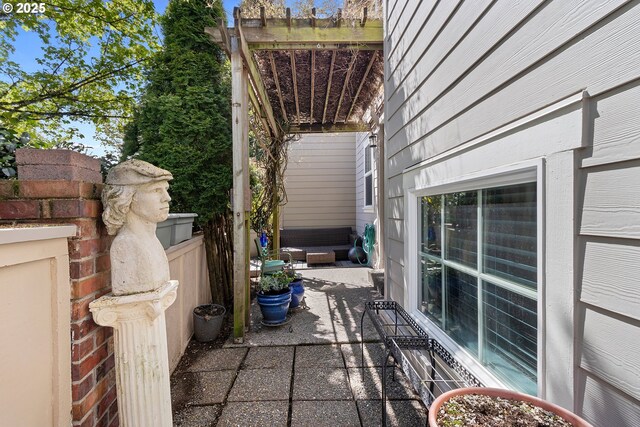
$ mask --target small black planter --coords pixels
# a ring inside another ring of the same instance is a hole
[[[223,306],[216,304],[205,304],[196,307],[193,312],[194,328],[195,339],[200,342],[209,342],[216,339],[220,332],[226,310]]]

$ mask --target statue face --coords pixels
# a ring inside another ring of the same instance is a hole
[[[167,181],[159,181],[139,186],[132,200],[131,204],[130,211],[142,218],[148,221],[156,223],[161,222],[167,219],[169,212],[169,202],[171,199],[168,192],[169,185]]]

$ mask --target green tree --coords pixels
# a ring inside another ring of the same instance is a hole
[[[81,135],[71,124],[78,121],[90,121],[99,129],[112,118],[127,117],[134,106],[145,63],[158,48],[157,17],[152,0],[59,0],[54,3],[20,3],[35,8],[37,13],[18,13],[17,9],[0,17],[0,119],[5,126],[19,133],[30,132],[32,139],[57,143]],[[29,56],[16,45],[29,33],[38,36],[41,46],[40,55],[35,57],[33,65],[22,66],[15,61],[16,55]],[[15,9],[19,5],[13,2]]]
[[[232,186],[231,82],[229,65],[220,49],[210,41],[203,31],[206,26],[216,26],[216,19],[224,15],[220,1],[194,0],[171,0],[161,21],[165,40],[164,47],[153,60],[148,75],[148,83],[133,121],[125,127],[124,154],[135,156],[171,171],[174,177],[170,188],[172,212],[194,212],[198,214],[198,221],[204,230],[210,281],[214,302],[229,305],[232,300],[232,221],[229,208],[229,192]]]

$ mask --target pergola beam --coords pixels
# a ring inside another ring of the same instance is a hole
[[[284,103],[280,86],[277,72],[272,52],[269,52],[269,57],[272,73],[274,78],[274,82],[276,87],[277,94],[282,112],[282,116],[284,120],[287,120],[287,114]]]
[[[268,131],[271,129],[269,125],[263,112],[262,107],[259,102],[255,94],[254,90],[249,90],[248,93],[251,103],[254,107],[254,109],[259,118],[264,130]]]
[[[229,40],[234,36],[238,38],[238,48],[242,59],[244,60],[249,77],[253,83],[252,87],[261,107],[256,110],[264,112],[270,131],[273,135],[277,135],[281,133],[280,129],[275,119],[275,117],[259,72],[254,62],[249,48],[244,37],[242,29],[239,27],[235,28],[234,34],[230,34],[225,25],[220,24],[217,31],[220,37],[220,43],[230,55],[230,47]],[[216,29],[208,28],[204,30],[216,41],[218,37],[213,37],[212,31]]]
[[[314,123],[312,124],[304,123],[297,125],[293,125],[289,127],[288,132],[291,134],[318,133],[328,133],[351,132],[368,132],[370,129],[368,125],[363,122],[359,122],[355,123],[342,123],[326,124]]]
[[[347,88],[353,71],[353,68],[357,55],[352,53],[352,57],[350,62],[348,68],[343,85],[338,104],[336,110],[333,122],[335,123],[338,121],[338,117],[341,106],[344,96],[345,92]],[[346,116],[345,121],[349,118]]]
[[[292,79],[294,92],[294,96],[296,112],[296,120],[299,125],[300,123],[300,118],[299,101],[298,97],[297,76],[297,71],[295,57],[295,51],[291,50],[290,53],[290,58],[292,74]]]
[[[267,19],[264,27],[262,19],[242,19],[242,26],[243,36],[246,42],[252,49],[256,49],[258,44],[262,50],[267,45],[273,45],[272,49],[292,49],[291,45],[300,50],[308,50],[312,48],[335,45],[347,49],[360,49],[368,47],[378,49],[382,49],[382,23],[375,21],[367,21],[367,26],[349,25],[337,27],[334,20],[315,19],[315,26],[312,26],[310,21],[305,19],[291,19],[291,27],[287,26],[286,20],[278,19]],[[222,42],[219,32],[211,28],[206,28],[205,31],[212,36],[214,42],[218,43]]]
[[[259,42],[247,43],[252,50],[270,50],[274,51],[293,50],[330,50],[353,51],[379,51],[383,50],[383,43],[355,44],[356,45],[343,42],[337,43],[326,43],[322,42],[310,43],[304,43],[300,42],[292,43],[270,42]]]
[[[348,120],[350,116],[364,84],[367,80],[367,78],[374,63],[378,52],[374,52],[368,64],[367,68],[363,77],[356,92],[356,93],[351,101],[351,105],[348,112],[345,120]]]
[[[333,70],[335,62],[336,55],[336,51],[333,51],[330,68],[326,94],[323,112],[322,121],[323,125],[326,121],[326,114],[329,98],[331,87],[333,72]]]

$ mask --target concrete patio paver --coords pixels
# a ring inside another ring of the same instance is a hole
[[[293,400],[348,400],[353,398],[349,385],[347,374],[347,370],[343,368],[305,368],[295,369],[293,393]]]
[[[376,292],[368,281],[368,268],[331,268],[329,269],[305,270],[301,272],[304,280],[306,309],[297,309],[290,313],[291,318],[288,324],[278,327],[269,327],[261,324],[262,315],[259,307],[254,300],[250,308],[252,321],[243,346],[271,346],[348,343],[360,341],[360,319],[364,309],[364,303],[376,297]],[[378,341],[379,338],[371,322],[365,322],[364,337],[365,341]],[[230,347],[236,346],[231,338],[225,346]]]
[[[291,427],[306,427],[310,426],[317,427],[334,427],[338,426],[343,427],[360,427],[361,425],[355,401],[294,401],[292,405],[292,410]]]
[[[424,427],[427,423],[428,412],[421,402],[414,400],[391,400],[386,402],[387,422],[387,426],[390,427],[394,426],[399,427]],[[363,426],[372,427],[381,425],[381,410],[382,408],[380,400],[358,400],[357,405],[361,418]]]
[[[364,343],[364,366],[382,366],[386,355],[383,343]],[[361,343],[351,343],[347,344],[342,344],[340,347],[343,354],[346,365],[347,368],[358,367],[362,367],[362,352]]]
[[[289,400],[292,373],[290,369],[250,369],[239,371],[236,380],[228,397],[228,401],[264,401]]]
[[[244,358],[247,352],[247,348],[231,348],[227,349],[216,349],[205,352],[199,354],[196,360],[195,360],[188,366],[180,368],[182,371],[191,372],[198,372],[224,370],[237,370]]]
[[[363,377],[363,368],[349,368],[349,381],[356,400],[373,400],[382,398],[382,368],[376,367],[364,367],[364,379]],[[418,399],[418,396],[413,389],[407,378],[398,367],[396,369],[394,381],[391,367],[387,369],[386,388],[386,394],[388,399]]]
[[[295,368],[332,367],[345,368],[345,364],[340,349],[337,345],[312,345],[308,346],[299,346],[296,348],[295,361]]]
[[[380,426],[381,371],[384,355],[384,348],[371,322],[365,319],[364,379],[361,367],[360,322],[365,302],[379,297],[367,280],[367,268],[304,270],[307,308],[292,311],[289,323],[279,327],[265,327],[259,324],[262,317],[255,301],[252,307],[252,322],[243,344],[237,346],[230,338],[222,349],[200,344],[192,346],[172,377],[172,401],[176,410],[175,425],[180,427],[221,426]],[[388,403],[389,425],[406,426],[425,425],[426,410],[400,369],[396,368],[396,381],[391,380],[392,370],[388,367]]]
[[[209,427],[213,425],[222,412],[223,407],[220,403],[216,405],[206,406],[190,406],[181,411],[177,411],[173,417],[174,425],[182,427]]]
[[[284,347],[254,347],[250,348],[242,366],[245,369],[291,369],[293,364],[294,354],[294,346],[286,346]]]
[[[275,401],[271,402],[229,402],[225,407],[217,424],[218,427],[254,427],[258,426],[281,427],[286,427],[289,407],[289,403],[284,401]]]
[[[207,405],[223,403],[236,377],[236,370],[229,370],[227,371],[197,372],[186,372],[175,375],[172,381],[172,401],[176,401],[183,402],[187,405]]]

